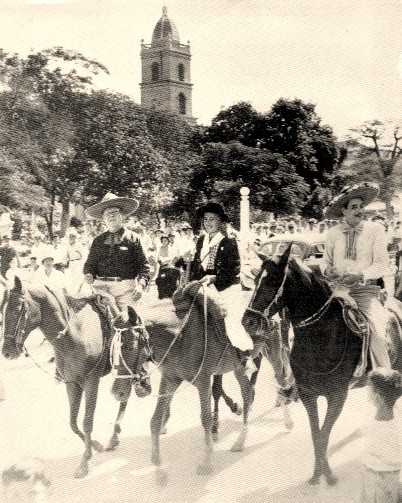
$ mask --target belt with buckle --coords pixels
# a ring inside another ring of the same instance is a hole
[[[123,281],[123,278],[119,277],[98,277],[95,279],[103,281],[115,282],[119,282]]]

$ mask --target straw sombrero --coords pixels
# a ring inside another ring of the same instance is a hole
[[[139,204],[137,200],[130,198],[124,197],[120,197],[112,193],[107,193],[102,200],[102,201],[86,209],[85,213],[87,217],[92,218],[97,220],[101,220],[103,213],[106,208],[115,207],[119,208],[125,217],[130,215],[135,212]]]
[[[362,199],[364,207],[366,206],[376,199],[380,191],[378,184],[374,182],[361,182],[351,186],[347,186],[343,188],[339,195],[338,195],[331,201],[327,204],[323,211],[324,215],[327,219],[339,219],[343,217],[343,213],[342,210],[349,201],[356,198]]]

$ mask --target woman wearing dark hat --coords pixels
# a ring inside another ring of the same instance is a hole
[[[384,229],[381,225],[363,220],[364,207],[373,201],[379,195],[379,188],[377,184],[370,182],[363,182],[345,188],[324,209],[325,218],[342,220],[328,231],[325,240],[325,251],[320,267],[323,273],[333,285],[335,297],[347,295],[368,318],[371,331],[370,335],[371,357],[373,367],[390,367],[386,335],[386,328],[389,315],[378,299],[380,290],[377,282],[389,273],[389,260],[386,246],[387,242]],[[355,375],[357,376],[364,370],[360,365]]]
[[[244,310],[240,309],[242,304],[247,305],[240,283],[240,257],[236,239],[227,236],[226,229],[229,218],[220,204],[211,201],[197,210],[197,215],[201,220],[206,234],[197,239],[195,255],[190,267],[190,280],[197,280],[206,285],[216,289],[220,295],[227,311],[225,321],[227,334],[233,345],[246,353],[244,360],[246,372],[250,373],[256,369],[249,355],[248,351],[253,349],[253,342],[242,326],[241,321]]]

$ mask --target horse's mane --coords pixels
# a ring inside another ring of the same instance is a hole
[[[193,302],[197,305],[199,309],[203,310],[204,306],[205,294],[207,301],[207,314],[213,318],[217,323],[222,323],[223,319],[226,314],[226,311],[218,292],[212,288],[202,288],[202,284],[197,281],[189,283],[185,288],[179,288],[174,294],[172,300],[179,318],[183,318],[190,308]]]
[[[98,354],[102,348],[99,344],[99,338],[95,330],[82,330],[81,326],[87,315],[77,316],[84,307],[89,306],[100,319],[102,331],[108,330],[106,321],[102,319],[99,312],[88,299],[82,299],[76,305],[70,303],[70,299],[64,290],[54,289],[43,285],[39,286],[28,285],[27,292],[33,299],[40,302],[46,299],[54,309],[60,311],[60,321],[66,326],[68,326],[68,333],[73,340],[82,344],[86,347],[88,354]],[[105,332],[104,336],[109,336]]]
[[[290,257],[288,262],[290,271],[294,273],[295,271],[305,287],[309,289],[316,287],[320,289],[325,293],[330,294],[331,290],[329,285],[326,279],[322,274],[318,266],[309,266],[296,257]]]

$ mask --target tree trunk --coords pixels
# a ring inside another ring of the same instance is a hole
[[[67,230],[69,226],[70,220],[70,205],[69,201],[63,201],[61,202],[62,206],[62,212],[60,226],[60,237],[64,237]]]

